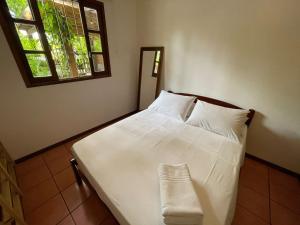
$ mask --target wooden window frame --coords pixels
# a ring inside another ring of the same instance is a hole
[[[7,4],[5,0],[0,0],[0,23],[15,60],[25,83],[27,87],[32,87],[56,84],[102,78],[111,76],[111,71],[107,36],[105,14],[104,9],[104,5],[102,2],[93,0],[78,0],[86,42],[91,71],[91,75],[87,76],[64,79],[60,80],[57,74],[55,64],[51,54],[50,47],[46,37],[44,27],[37,4],[37,0],[27,0],[31,7],[34,19],[32,21],[23,19],[17,19],[12,17],[9,12]],[[22,44],[15,28],[15,23],[25,23],[35,25],[40,37],[41,42],[44,48],[42,51],[35,51],[23,50]],[[40,53],[45,54],[52,76],[46,77],[33,77],[29,64],[26,57],[25,53]],[[103,57],[105,70],[100,72],[95,72],[92,60],[92,55],[91,48],[88,33],[92,32],[100,34],[102,46],[102,52],[96,54],[101,54]],[[97,11],[99,27],[99,31],[92,31],[88,30],[84,11],[84,7],[88,7]]]

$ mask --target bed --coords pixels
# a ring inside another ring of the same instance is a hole
[[[244,159],[247,131],[247,126],[245,125],[240,143],[234,142],[224,137],[197,127],[190,126],[182,122],[159,113],[148,110],[144,110],[99,131],[81,140],[73,145],[72,150],[74,158],[71,162],[79,183],[81,181],[77,169],[84,175],[96,191],[99,196],[109,208],[121,225],[163,225],[160,209],[159,181],[157,173],[159,163],[187,163],[190,169],[191,175],[196,192],[201,202],[204,213],[203,225],[230,225],[234,215],[237,193],[239,171]],[[201,100],[231,108],[240,108],[218,100],[197,96]],[[246,124],[250,124],[254,114],[254,110],[250,110]]]

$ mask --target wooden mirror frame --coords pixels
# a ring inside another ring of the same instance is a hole
[[[159,51],[160,51],[160,62],[157,74],[156,76],[157,80],[156,85],[155,98],[158,96],[159,92],[160,81],[161,75],[162,67],[164,56],[164,47],[160,47],[141,47],[140,52],[139,72],[138,94],[137,103],[137,109],[139,112],[140,104],[141,85],[142,78],[143,62],[144,51],[154,51],[156,57],[156,52]],[[155,63],[155,59],[154,57],[154,62],[152,63]]]

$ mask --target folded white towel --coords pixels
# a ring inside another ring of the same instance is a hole
[[[191,224],[196,225],[202,225],[203,212],[197,196],[194,189],[187,164],[170,165],[162,164],[159,167],[160,189],[161,202],[162,214],[163,215],[165,224],[182,224],[187,225]]]

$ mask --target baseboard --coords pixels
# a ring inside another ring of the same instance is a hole
[[[259,158],[255,156],[248,153],[246,153],[246,157],[253,159],[262,163],[270,167],[281,171],[285,173],[298,178],[299,180],[300,178],[300,174],[287,169],[272,163],[265,160]]]
[[[98,130],[108,126],[123,119],[132,115],[138,112],[138,110],[136,110],[131,112],[114,119],[104,123],[92,128],[82,132],[69,138],[68,138],[56,143],[41,149],[35,152],[25,156],[16,160],[15,159],[15,163],[19,163],[29,159],[33,157],[41,154],[49,150],[50,149],[66,143],[82,136]]]

